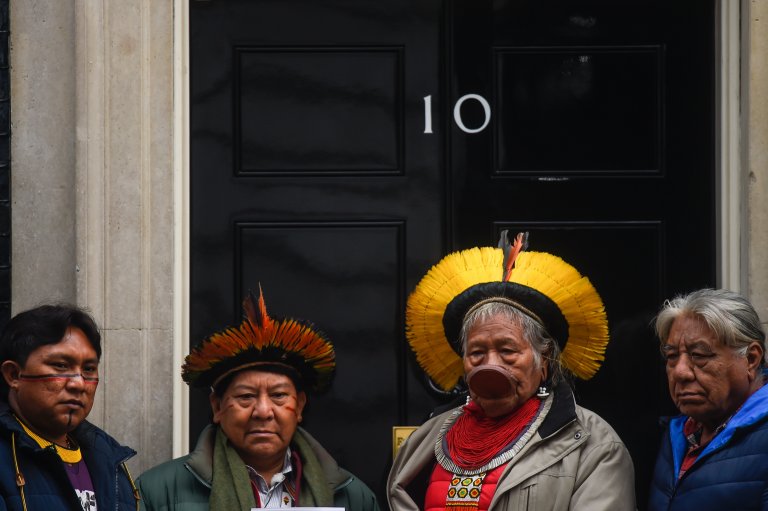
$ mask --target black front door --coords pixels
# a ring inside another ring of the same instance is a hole
[[[589,276],[606,302],[612,337],[604,367],[592,381],[575,385],[578,400],[610,421],[633,452],[638,478],[638,496],[642,508],[657,441],[656,417],[670,412],[658,350],[648,323],[663,299],[677,292],[715,284],[713,1],[613,0],[554,1],[388,0],[323,1],[191,0],[191,344],[241,318],[240,302],[247,290],[262,285],[270,313],[310,319],[329,335],[337,348],[338,370],[331,392],[311,398],[305,424],[344,466],[365,480],[382,497],[391,455],[391,426],[418,424],[443,397],[432,392],[404,342],[403,317],[406,296],[428,268],[450,250],[494,243],[501,228],[531,230],[531,249],[557,253]],[[209,418],[207,396],[192,394],[192,441]]]

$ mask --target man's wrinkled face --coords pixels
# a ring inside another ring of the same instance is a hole
[[[210,399],[213,412],[213,422],[219,425],[232,446],[236,449],[243,461],[258,471],[273,467],[281,463],[298,425],[306,402],[306,393],[297,391],[291,379],[285,375],[255,370],[245,370],[236,375],[220,398],[212,393]]]
[[[476,367],[486,364],[501,366],[508,370],[513,382],[513,388],[509,395],[495,399],[481,398],[472,393],[472,397],[489,417],[496,417],[510,413],[534,395],[539,385],[546,380],[546,365],[538,366],[530,341],[524,338],[521,326],[501,315],[496,315],[484,320],[478,320],[467,333],[466,351],[463,358],[465,376]]]
[[[11,407],[17,415],[22,420],[38,434],[51,441],[66,446],[66,435],[73,430],[87,417],[91,410],[98,382],[98,368],[99,360],[95,350],[80,328],[70,327],[59,343],[40,346],[32,352],[23,366],[11,361],[5,361],[2,365],[3,376],[10,388],[8,399]]]
[[[709,427],[715,428],[730,417],[746,400],[752,392],[751,387],[758,375],[762,350],[757,343],[752,343],[746,357],[740,355],[717,339],[713,331],[698,317],[687,315],[678,317],[673,323],[666,341],[662,346],[662,353],[666,361],[666,369],[670,394],[680,412],[691,417]]]

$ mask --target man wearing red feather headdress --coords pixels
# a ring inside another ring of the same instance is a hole
[[[240,325],[212,335],[187,355],[181,376],[190,385],[211,389],[210,400],[214,423],[204,430],[194,451],[189,455],[167,462],[144,473],[137,481],[145,510],[177,510],[248,511],[253,508],[342,507],[349,510],[378,511],[377,499],[364,483],[337,465],[328,452],[308,433],[299,426],[307,399],[306,390],[319,391],[328,385],[335,369],[335,355],[331,343],[310,325],[293,319],[276,320],[268,316],[262,295],[257,302],[251,294],[244,302],[246,318]]]

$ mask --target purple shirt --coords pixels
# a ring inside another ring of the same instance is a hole
[[[97,507],[94,487],[84,460],[77,463],[63,463],[69,479],[75,490],[77,496],[81,504],[83,511],[97,511]]]

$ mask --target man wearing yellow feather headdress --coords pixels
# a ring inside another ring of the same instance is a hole
[[[528,236],[521,233],[511,245],[504,230],[499,248],[476,248],[450,254],[428,272],[409,298],[406,314],[407,336],[421,366],[436,384],[447,391],[464,381],[470,390],[466,404],[432,418],[411,435],[398,452],[388,479],[388,500],[392,511],[611,510],[635,510],[634,473],[629,453],[613,429],[596,414],[576,405],[565,375],[569,372],[586,380],[598,370],[608,339],[607,321],[602,301],[590,282],[562,259],[546,253],[523,252]]]
[[[267,315],[264,299],[260,294],[258,302],[250,295],[244,302],[246,317],[240,325],[212,335],[191,351],[182,368],[182,377],[189,385],[211,389],[210,399],[214,424],[204,430],[194,451],[189,455],[167,462],[144,473],[137,481],[145,510],[171,511],[248,511],[253,508],[342,507],[350,510],[379,511],[376,498],[365,484],[340,467],[318,442],[299,426],[307,399],[306,390],[319,391],[328,386],[335,369],[335,355],[331,343],[310,325],[293,319],[273,319]]]

